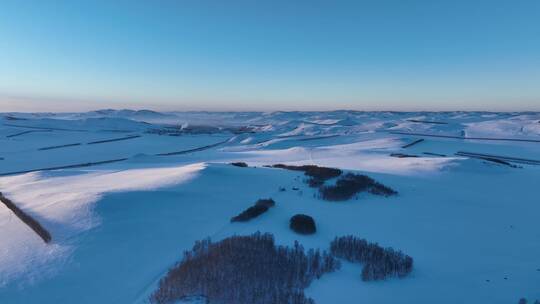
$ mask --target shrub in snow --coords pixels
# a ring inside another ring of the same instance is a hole
[[[290,228],[294,231],[301,234],[314,234],[316,231],[316,225],[314,219],[310,216],[302,214],[298,214],[291,217],[290,222]]]
[[[340,266],[339,261],[329,254],[315,250],[310,250],[306,253],[301,245],[296,242],[293,247],[275,246],[273,235],[257,233],[249,236],[234,236],[213,244],[209,239],[196,242],[192,250],[185,252],[182,261],[169,270],[166,276],[159,281],[158,288],[150,297],[150,303],[173,303],[180,299],[195,295],[206,297],[210,303],[263,304],[288,303],[293,304],[314,304],[313,300],[304,296],[304,289],[309,286],[312,281],[326,273],[336,271]]]
[[[390,276],[396,276],[400,278],[407,276],[412,271],[413,263],[413,258],[405,254],[400,251],[396,251],[392,248],[384,248],[375,243],[371,243],[363,239],[352,236],[346,236],[342,237],[337,237],[331,242],[330,249],[333,255],[351,262],[364,263],[362,274],[362,280],[367,281],[378,280],[382,280]]]
[[[231,218],[231,222],[243,222],[248,221],[266,212],[267,210],[275,205],[275,201],[272,199],[259,199],[254,205],[245,210],[241,213],[235,217]]]
[[[234,162],[232,163],[231,164],[231,165],[239,167],[248,167],[248,165],[244,162]]]
[[[314,165],[308,165],[296,166],[292,165],[276,164],[271,167],[290,170],[299,171],[303,171],[308,178],[305,182],[311,187],[318,187],[324,184],[326,180],[340,176],[342,174],[342,170],[335,168],[321,167]]]
[[[348,173],[337,180],[335,185],[323,186],[319,188],[319,193],[323,199],[331,201],[341,201],[350,199],[360,192],[368,191],[373,194],[377,195],[388,196],[397,194],[396,191],[380,183],[365,175],[363,175]]]

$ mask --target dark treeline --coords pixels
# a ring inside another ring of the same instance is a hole
[[[397,194],[396,191],[384,185],[365,175],[363,175],[348,173],[337,180],[335,185],[322,186],[319,188],[319,192],[322,199],[332,201],[341,201],[351,199],[358,193],[366,191],[376,195],[388,196]]]
[[[420,156],[412,154],[396,153],[391,153],[390,155],[391,157],[402,158],[417,158]]]
[[[128,136],[119,138],[115,138],[111,139],[101,140],[89,142],[86,144],[90,145],[106,143],[121,141],[133,139],[141,137],[140,135],[131,135],[133,136]]]
[[[342,170],[335,168],[321,167],[314,165],[308,165],[296,166],[292,165],[276,164],[271,167],[297,171],[302,171],[308,178],[305,182],[311,187],[318,187],[323,185],[325,181],[339,176],[342,174]]]
[[[27,173],[41,171],[48,171],[64,169],[68,169],[86,167],[112,163],[119,162],[127,160],[127,158],[123,158],[121,159],[117,159],[102,161],[98,161],[94,162],[84,163],[69,165],[53,167],[50,167],[34,169],[20,171],[4,172],[0,173],[0,176],[4,176],[11,175]]]
[[[413,265],[413,258],[405,254],[400,251],[396,251],[391,248],[384,248],[375,243],[371,243],[363,239],[352,236],[345,236],[343,237],[336,237],[331,243],[330,249],[332,254],[337,257],[342,258],[348,261],[358,263],[363,263],[364,265],[362,272],[362,280],[367,281],[382,280],[390,276],[396,276],[400,278],[407,276],[412,271]]]
[[[75,146],[79,146],[82,144],[80,143],[71,143],[73,144],[69,144],[53,146],[44,147],[37,149],[40,151],[56,149],[71,147]]]
[[[418,139],[410,143],[403,145],[402,148],[408,148],[412,146],[416,145],[426,140],[424,139]]]
[[[247,163],[243,162],[232,162],[231,165],[238,167],[248,167]]]
[[[305,172],[304,173],[308,178],[304,181],[311,187],[318,188],[320,198],[330,201],[340,201],[349,200],[359,193],[366,191],[376,195],[389,196],[397,194],[396,191],[384,185],[365,175],[349,173],[342,175],[342,170],[335,168],[321,167],[314,165],[308,165],[296,166],[292,165],[276,164],[271,167]],[[339,177],[334,185],[325,185],[325,182],[335,177]]]
[[[173,303],[178,300],[190,296],[205,296],[210,303],[263,304],[286,303],[291,304],[314,304],[313,300],[304,296],[304,290],[314,279],[319,278],[324,274],[339,269],[340,265],[339,261],[329,254],[318,250],[310,250],[306,253],[301,245],[296,242],[293,247],[275,246],[273,235],[256,233],[249,236],[234,236],[215,243],[209,240],[197,241],[191,251],[186,251],[181,262],[173,267],[164,278],[160,280],[158,288],[150,297],[150,303]]]
[[[270,198],[271,199],[260,199],[252,206],[242,212],[238,215],[231,218],[231,222],[245,222],[250,220],[266,212],[270,208],[276,205],[274,200]]]
[[[0,201],[5,204],[7,208],[11,210],[16,216],[36,233],[45,243],[49,243],[52,239],[51,235],[39,222],[19,208],[18,206],[0,192]]]

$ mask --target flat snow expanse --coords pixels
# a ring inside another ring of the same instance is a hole
[[[540,299],[540,235],[538,228],[540,164],[540,113],[475,113],[459,112],[437,113],[351,112],[197,113],[163,113],[128,111],[98,111],[85,113],[51,114],[0,113],[0,191],[49,230],[54,240],[47,245],[8,209],[0,203],[0,303],[144,303],[166,272],[196,240],[208,237],[217,240],[236,234],[249,234],[257,231],[274,233],[277,243],[290,245],[297,239],[304,247],[327,249],[334,236],[351,234],[401,250],[414,258],[414,271],[408,278],[364,283],[360,277],[361,266],[344,262],[341,270],[314,281],[305,293],[319,303],[516,303],[521,298]],[[398,196],[387,198],[365,194],[346,202],[327,202],[315,197],[315,190],[306,186],[301,173],[263,167],[276,163],[322,165],[366,174],[400,192]],[[254,203],[257,199],[272,197],[277,205],[263,215],[247,223],[229,223],[230,218]],[[298,212],[315,217],[318,230],[314,236],[300,236],[289,230],[288,219]],[[455,155],[458,151],[487,154],[511,158],[511,166],[488,160]],[[229,166],[232,161],[245,161],[251,168]],[[394,152],[416,157],[391,157]],[[409,147],[404,146],[419,139],[425,139]]]

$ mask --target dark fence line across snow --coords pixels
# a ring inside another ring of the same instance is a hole
[[[403,146],[401,147],[404,148],[408,148],[419,143],[424,141],[424,139],[420,139],[416,140],[410,143]]]
[[[391,153],[390,155],[391,157],[402,158],[416,158],[420,156],[412,154],[396,153]]]
[[[229,139],[213,144],[200,147],[192,149],[185,150],[173,152],[163,153],[156,154],[156,156],[169,156],[186,154],[194,152],[197,152],[213,148],[221,145],[225,143],[230,141],[230,137]]]
[[[27,130],[29,131],[25,131],[9,135],[6,136],[6,138],[10,138],[19,136],[31,133],[42,132],[49,132],[52,130]]]
[[[529,139],[507,138],[497,138],[475,137],[467,137],[447,135],[430,134],[405,132],[392,131],[390,134],[408,135],[419,136],[431,137],[448,138],[466,140],[475,140],[498,141],[508,141],[525,142],[540,143],[540,139],[536,140],[537,139]]]
[[[81,163],[61,166],[49,167],[16,171],[6,172],[0,173],[0,176],[4,176],[22,174],[41,171],[49,171],[65,169],[69,169],[94,166],[124,161],[130,159],[127,157],[125,158],[121,158],[109,160],[92,162]],[[156,156],[164,156],[185,154],[195,152],[206,150],[223,144],[231,140],[231,138],[227,139],[227,140],[210,145],[200,147],[193,149],[175,152],[156,154]]]
[[[94,141],[86,143],[86,145],[102,144],[105,143],[121,141],[128,140],[141,137],[140,135],[132,135],[134,136],[129,136],[118,138],[108,139],[104,140]],[[83,145],[83,143],[72,143],[70,144],[58,145],[54,146],[44,147],[37,149],[40,151],[64,148]]]
[[[0,201],[9,209],[24,223],[36,233],[45,243],[49,243],[52,239],[51,235],[39,222],[19,208],[9,199],[7,198],[0,192]]]
[[[75,164],[62,166],[50,167],[34,169],[25,170],[9,172],[0,173],[0,176],[14,175],[41,171],[50,171],[64,169],[68,169],[86,167],[112,163],[124,161],[128,159],[129,158],[122,158],[118,159],[108,160],[103,161],[91,162]]]
[[[483,156],[466,156],[470,158],[478,159],[495,163],[508,166],[513,168],[517,168],[517,166],[505,160],[500,159],[491,157]],[[458,155],[457,153],[456,155]]]
[[[341,135],[336,134],[335,135],[331,135],[321,136],[311,137],[298,139],[298,141],[307,141],[316,140],[325,139],[334,138],[339,136]]]
[[[455,153],[455,154],[459,156],[471,157],[476,158],[482,158],[482,159],[486,158],[497,159],[505,161],[525,164],[540,165],[540,160],[527,159],[514,157],[497,155],[491,154],[476,153],[472,152],[459,151]]]
[[[63,131],[82,132],[88,132],[88,130],[76,129],[71,129],[57,128],[45,127],[29,126],[10,124],[2,124],[5,126],[15,127],[22,128],[34,129],[41,130],[47,130],[51,131],[52,130]]]
[[[103,140],[95,141],[86,143],[89,145],[105,143],[120,141],[128,140],[138,138],[142,136],[140,135],[132,135],[134,136],[129,136],[118,138]]]
[[[444,154],[429,152],[423,152],[423,154],[433,156],[446,157],[446,155]]]
[[[44,147],[37,149],[40,151],[56,149],[64,148],[68,147],[79,146],[82,144],[80,143],[74,143],[70,144],[60,145],[54,146]]]
[[[449,124],[446,122],[442,122],[434,121],[422,120],[410,119],[407,121],[412,122],[418,123],[433,124]]]

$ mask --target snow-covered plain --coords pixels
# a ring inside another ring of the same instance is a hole
[[[247,234],[257,231],[274,233],[277,243],[291,245],[296,239],[307,248],[327,249],[333,237],[351,234],[401,250],[415,258],[415,268],[408,278],[364,283],[360,277],[361,265],[343,263],[342,269],[315,281],[305,292],[318,303],[516,303],[521,298],[540,299],[540,232],[538,228],[540,165],[515,162],[513,167],[491,161],[455,155],[460,151],[540,161],[540,113],[439,112],[435,113],[361,112],[302,112],[242,113],[122,111],[103,110],[86,113],[0,113],[0,191],[39,221],[52,233],[53,241],[48,245],[0,203],[0,303],[144,303],[168,268],[180,259],[182,251],[191,248],[194,241],[207,237],[217,240],[236,234]],[[316,198],[299,173],[263,167],[275,163],[313,164],[364,173],[399,191],[399,196],[385,198],[363,194],[356,200],[333,203]],[[247,223],[230,223],[229,219],[259,199],[268,197],[276,200],[276,207],[260,217]],[[311,236],[299,236],[288,229],[288,219],[296,213],[310,214],[317,222],[318,232]],[[251,168],[240,168],[227,164],[234,161],[247,162]],[[406,158],[390,157],[394,153],[419,156]],[[402,147],[418,139],[425,140],[406,148]]]

